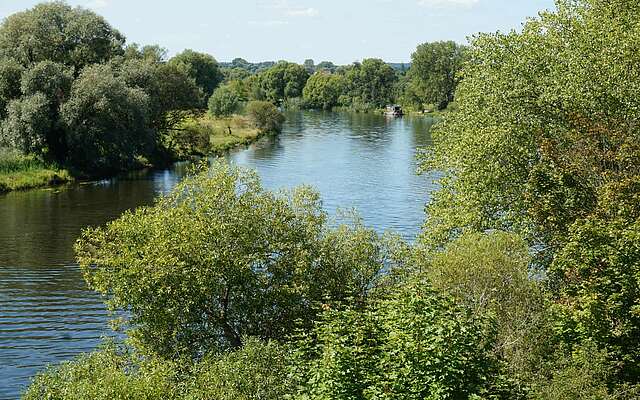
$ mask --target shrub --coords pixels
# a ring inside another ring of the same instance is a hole
[[[321,302],[332,303],[363,301],[375,286],[380,272],[389,261],[385,252],[385,242],[371,230],[355,225],[328,228],[317,192],[302,187],[287,195],[277,195],[264,190],[255,173],[238,169],[220,162],[213,169],[187,178],[154,206],[127,213],[105,227],[85,231],[76,246],[78,260],[89,286],[110,297],[110,307],[127,310],[129,334],[137,348],[171,358],[180,355],[198,358],[207,353],[241,347],[243,335],[276,340],[286,339],[297,326],[309,326],[316,316]]]
[[[498,388],[501,378],[491,353],[491,346],[495,342],[493,322],[485,317],[475,317],[453,302],[451,298],[439,295],[423,282],[407,285],[388,299],[377,302],[362,311],[348,309],[339,311],[329,310],[311,334],[301,340],[300,349],[295,355],[296,365],[294,375],[301,379],[301,398],[317,399],[413,399],[486,398],[502,398],[504,388]]]
[[[209,99],[208,104],[208,109],[211,114],[218,117],[225,116],[229,116],[236,112],[239,106],[240,102],[239,98],[235,91],[228,86],[224,85],[216,89],[215,91]]]
[[[58,366],[49,368],[36,376],[28,389],[23,396],[23,400],[45,400],[49,399],[72,400],[107,400],[118,399],[141,400],[167,400],[180,398],[178,388],[179,369],[172,363],[156,360],[143,360],[122,349],[112,343],[106,345],[100,350],[93,353],[82,355],[73,361],[65,362]]]
[[[285,119],[284,115],[278,110],[276,106],[269,102],[263,101],[252,101],[247,104],[245,111],[247,115],[255,126],[262,131],[267,132],[279,132]]]

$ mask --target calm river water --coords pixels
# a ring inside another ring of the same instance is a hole
[[[0,399],[16,399],[34,374],[48,364],[70,359],[79,353],[91,351],[109,331],[106,313],[99,297],[87,290],[77,267],[73,263],[73,244],[83,227],[100,225],[120,215],[124,210],[151,203],[156,196],[170,190],[185,174],[188,165],[179,163],[167,170],[138,172],[119,178],[49,190],[38,190],[0,195]],[[379,230],[395,230],[411,241],[418,232],[423,219],[423,208],[433,187],[429,176],[416,176],[416,148],[429,145],[432,120],[424,118],[387,119],[382,116],[361,114],[306,112],[289,114],[282,134],[276,138],[269,138],[227,156],[230,162],[257,169],[266,187],[275,189],[307,184],[313,185],[322,193],[325,207],[332,214],[339,208],[356,208],[364,218],[365,223]]]

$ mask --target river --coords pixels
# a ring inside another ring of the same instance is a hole
[[[187,163],[177,163],[167,170],[140,171],[113,179],[52,189],[0,194],[0,399],[16,399],[32,377],[49,363],[58,363],[95,348],[101,337],[110,333],[107,323],[108,316],[99,297],[87,289],[73,260],[73,244],[83,228],[102,224],[117,217],[125,210],[152,203],[155,197],[172,189],[187,171]],[[423,117],[391,119],[378,115],[345,113],[289,112],[283,131],[278,137],[263,139],[245,149],[239,149],[226,156],[230,162],[257,170],[265,186],[271,189],[288,188],[302,184],[312,185],[321,192],[326,210],[333,215],[338,208],[357,208],[366,224],[380,231],[393,229],[408,240],[415,238],[424,219],[423,208],[434,188],[431,176],[417,176],[415,155],[418,148],[428,146],[433,120]]]

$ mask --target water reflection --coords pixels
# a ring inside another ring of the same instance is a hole
[[[115,218],[125,210],[152,203],[157,194],[169,192],[187,172],[188,164],[179,162],[170,169],[159,171],[139,171],[119,178],[58,189],[10,193],[0,197],[0,399],[15,398],[33,374],[48,363],[55,363],[94,348],[102,335],[109,333],[106,323],[107,317],[99,297],[86,289],[77,267],[73,265],[73,244],[84,227],[101,225]],[[387,119],[377,114],[317,113],[289,113],[283,134],[276,138],[268,138],[227,156],[230,162],[257,169],[266,187],[276,189],[310,183],[322,193],[326,209],[332,213],[339,207],[355,207],[361,212],[366,223],[380,230],[393,229],[410,240],[417,233],[423,219],[422,208],[432,189],[429,178],[416,176],[415,147],[429,144],[432,120],[421,118]]]

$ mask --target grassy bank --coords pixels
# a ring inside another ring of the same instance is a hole
[[[204,114],[198,117],[187,119],[175,130],[170,133],[167,138],[169,146],[178,158],[185,158],[195,154],[203,156],[222,153],[237,146],[249,144],[264,135],[247,117],[238,115],[227,117],[214,117],[209,114]]]
[[[43,187],[68,182],[72,180],[68,171],[59,169],[52,165],[48,165],[32,155],[22,155],[12,151],[0,149],[0,193],[11,191]]]

